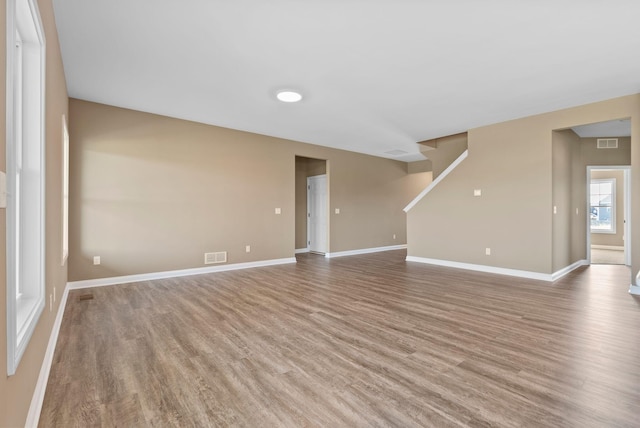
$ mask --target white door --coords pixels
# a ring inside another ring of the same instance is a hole
[[[309,251],[324,254],[327,250],[327,175],[319,175],[307,178],[307,238]]]

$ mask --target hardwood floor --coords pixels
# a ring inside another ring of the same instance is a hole
[[[297,264],[73,291],[69,295],[40,420],[40,427],[137,426],[356,427],[364,426],[579,427],[639,427],[640,421],[640,298],[628,295],[629,273],[625,266],[593,266],[577,270],[554,284],[404,262],[404,250],[333,259],[300,254]]]

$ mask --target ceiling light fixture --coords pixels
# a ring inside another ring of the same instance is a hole
[[[302,99],[302,95],[299,93],[294,91],[288,90],[282,90],[277,93],[276,96],[280,101],[288,103],[293,103],[298,102]]]

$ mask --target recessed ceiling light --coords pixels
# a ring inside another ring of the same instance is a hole
[[[284,91],[279,91],[276,96],[280,101],[288,103],[293,103],[298,102],[302,99],[302,95],[299,93],[294,91],[286,90],[282,90]]]

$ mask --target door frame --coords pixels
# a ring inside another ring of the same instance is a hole
[[[601,165],[599,166],[587,166],[586,195],[586,227],[587,231],[586,236],[586,243],[587,261],[590,266],[591,262],[591,246],[590,209],[590,192],[591,172],[594,170],[624,170],[623,189],[623,212],[624,221],[623,225],[624,255],[625,265],[631,266],[631,230],[632,226],[631,221],[631,165]]]

